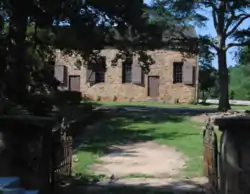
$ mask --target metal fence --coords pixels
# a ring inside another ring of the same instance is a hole
[[[9,166],[12,170],[12,172],[9,176],[15,175],[20,177],[22,186],[28,189],[37,189],[41,190],[41,193],[50,193],[56,186],[59,182],[71,176],[72,158],[72,138],[69,131],[69,126],[57,118],[45,117],[40,117],[28,115],[20,116],[4,116],[0,117],[1,126],[1,132],[7,137],[6,141],[6,145],[10,145],[6,149],[10,156],[9,159]]]
[[[52,166],[51,175],[52,185],[58,184],[61,181],[70,177],[71,176],[72,160],[72,138],[69,134],[67,130],[61,128],[54,132],[53,137],[54,147],[52,150]]]

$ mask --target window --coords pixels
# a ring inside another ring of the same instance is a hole
[[[99,72],[95,72],[95,79],[96,77],[95,83],[104,83],[105,81],[105,72],[103,71],[97,71]]]
[[[99,83],[103,83],[105,82],[106,66],[106,58],[104,57],[99,57],[96,61],[96,63],[93,63],[88,66],[86,73],[87,73],[86,78],[87,78],[86,81],[87,83],[91,83],[91,85],[93,85]]]
[[[57,65],[57,63],[54,67],[54,75],[55,77],[60,83],[61,84],[64,86],[67,86],[68,82],[68,70],[66,66],[64,65]]]
[[[182,83],[183,79],[182,81],[183,73],[183,62],[174,62],[173,67],[173,82],[176,83]]]
[[[122,66],[122,82],[125,83],[131,83],[132,81],[132,57],[127,58],[123,63]]]

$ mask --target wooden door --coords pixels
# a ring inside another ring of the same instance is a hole
[[[148,79],[148,96],[151,97],[158,97],[159,95],[159,76],[149,76]]]
[[[69,76],[69,90],[72,91],[76,91],[80,92],[80,75],[75,75],[73,76]]]

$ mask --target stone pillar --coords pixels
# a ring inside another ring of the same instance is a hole
[[[215,124],[219,126],[219,130],[223,132],[222,133],[220,145],[220,155],[219,170],[220,194],[250,194],[250,117],[246,116],[234,116],[232,117],[219,118],[215,119]]]

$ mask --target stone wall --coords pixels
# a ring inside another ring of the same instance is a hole
[[[112,66],[111,62],[114,58],[118,50],[112,49],[106,49],[101,51],[101,55],[106,57],[106,63],[107,69],[105,77],[105,83],[101,83],[95,84],[91,86],[86,80],[86,69],[87,68],[83,67],[79,69],[74,65],[78,57],[76,56],[68,57],[70,56],[62,56],[58,50],[57,56],[57,60],[62,64],[62,63],[68,66],[69,75],[81,75],[81,91],[83,95],[87,95],[89,98],[96,99],[100,96],[102,101],[112,101],[116,96],[118,101],[144,101],[148,99],[148,75],[145,75],[144,86],[137,85],[129,83],[123,84],[122,81],[122,74],[121,61],[119,61],[117,66]],[[148,54],[155,60],[155,64],[150,67],[150,71],[149,75],[160,76],[159,96],[155,100],[160,100],[169,103],[174,103],[178,99],[180,103],[187,103],[195,99],[196,90],[196,86],[186,85],[181,83],[173,84],[173,62],[181,62],[183,58],[182,54],[178,52],[162,50],[158,50],[154,51],[149,51]],[[196,56],[191,58],[184,59],[195,67],[197,65],[197,61]],[[195,85],[199,83],[197,80]]]
[[[208,121],[211,126],[218,124],[223,132],[218,141],[219,143],[219,150],[218,165],[219,163],[218,171],[219,191],[216,193],[229,194],[241,194],[250,193],[250,187],[249,183],[250,179],[250,155],[249,151],[250,147],[250,134],[249,130],[250,124],[250,120],[249,113],[245,112],[236,112],[221,113],[210,116]],[[215,120],[220,119],[220,122]]]

